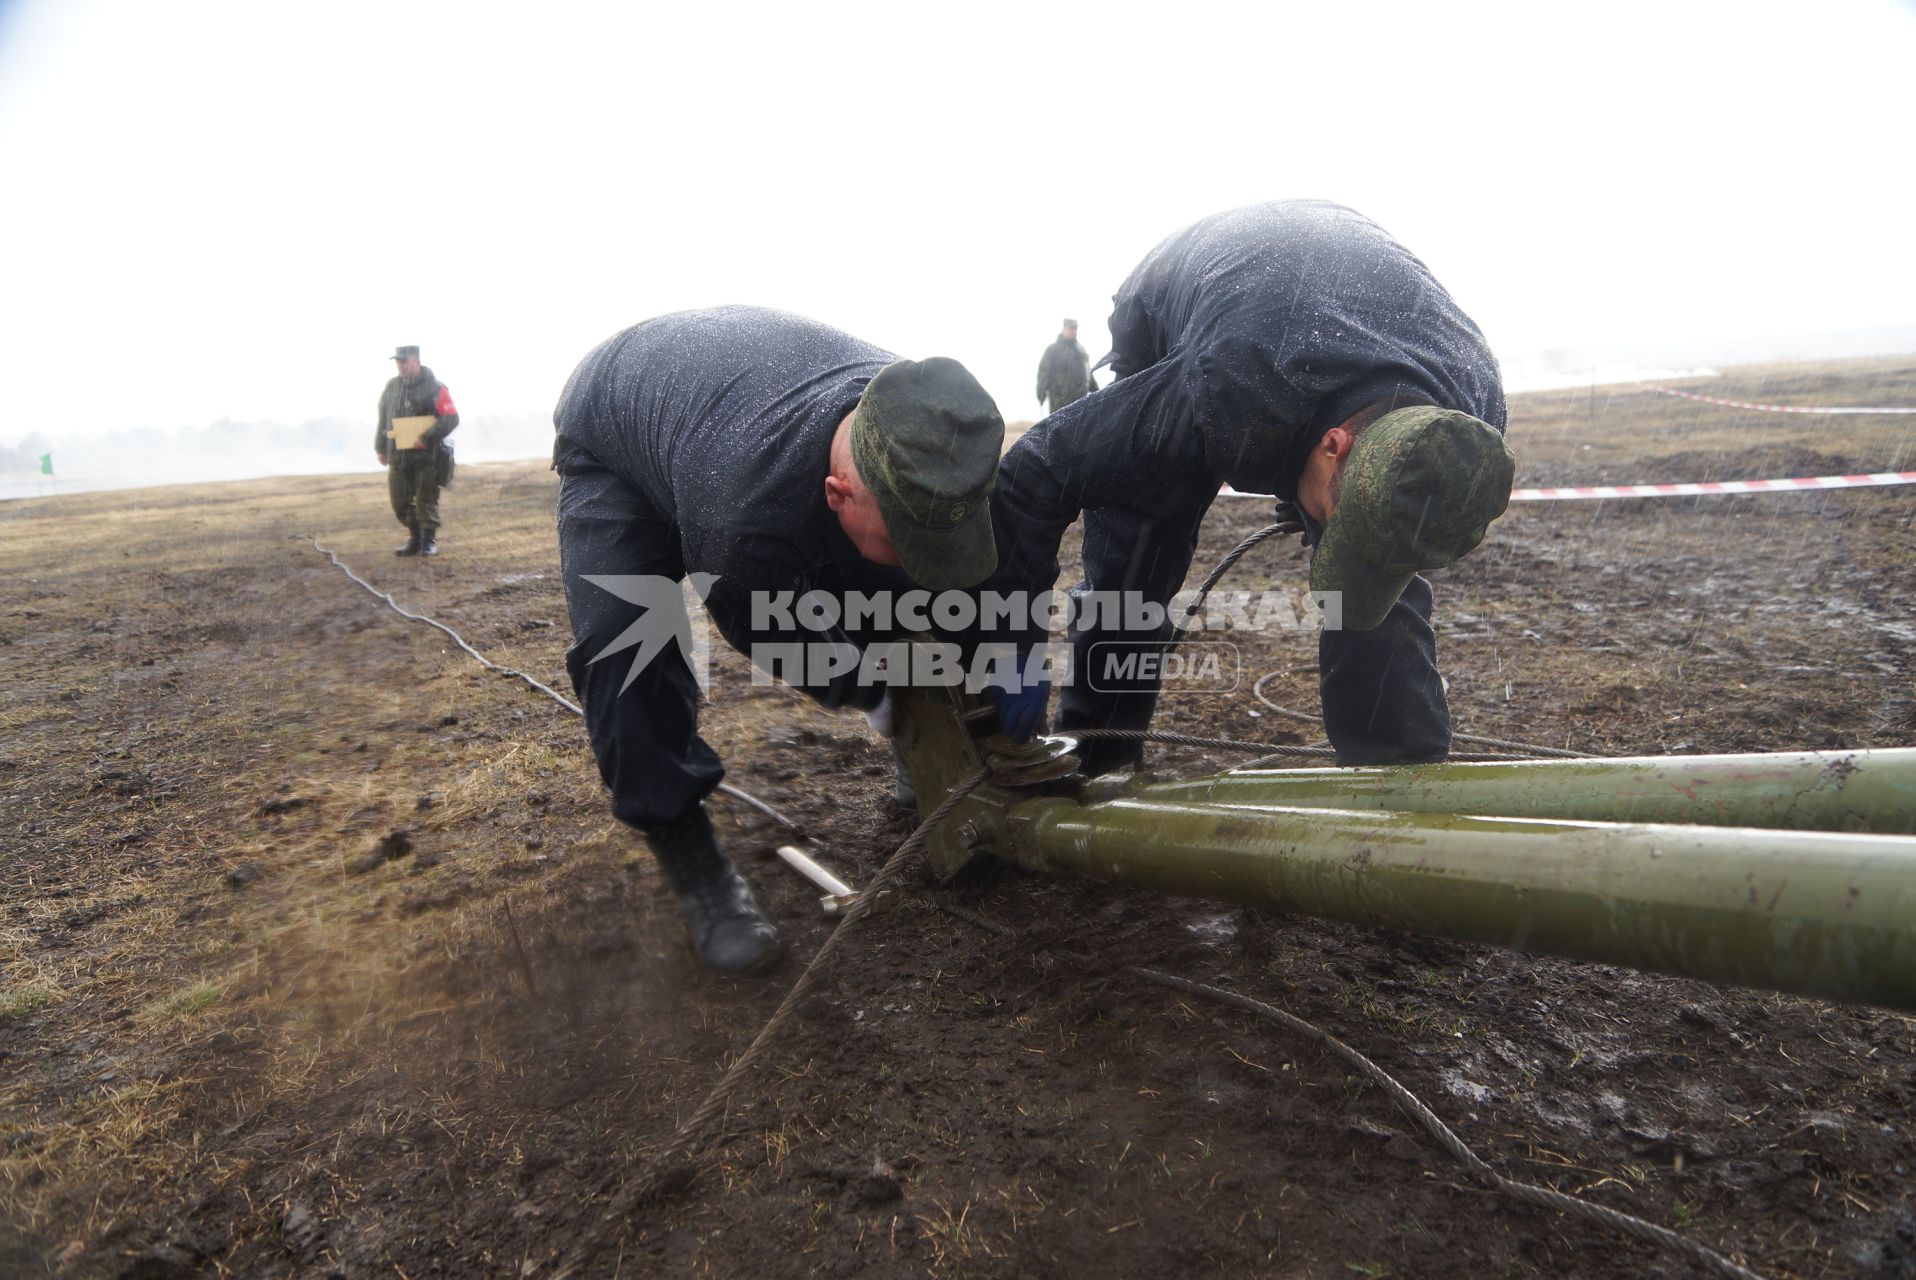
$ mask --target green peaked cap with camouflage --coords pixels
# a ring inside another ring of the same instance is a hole
[[[1380,625],[1416,573],[1452,564],[1482,543],[1489,524],[1506,510],[1514,476],[1514,457],[1498,431],[1469,414],[1428,406],[1415,406],[1387,413],[1360,432],[1343,467],[1339,494],[1312,563],[1310,586],[1315,592],[1342,592],[1342,626],[1365,632]]]
[[[851,419],[851,449],[860,478],[875,497],[900,564],[915,582],[931,590],[968,588],[985,581],[998,566],[988,504],[1002,448],[1004,424],[992,398],[961,363],[936,356],[923,361],[899,361],[881,370],[867,386]]]

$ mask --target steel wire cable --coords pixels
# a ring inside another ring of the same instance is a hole
[[[1523,754],[1495,758],[1516,760],[1541,756],[1557,758],[1591,759],[1594,754],[1482,735],[1453,731],[1451,736],[1455,740],[1502,748]],[[1323,724],[1323,716],[1287,708],[1275,703],[1263,693],[1263,686],[1272,679],[1292,674],[1292,670],[1277,670],[1265,674],[1253,685],[1253,696],[1268,709],[1285,717],[1305,722]],[[1449,759],[1461,761],[1486,758],[1453,752]]]
[[[908,860],[963,801],[990,777],[982,768],[950,790],[939,806],[902,842],[863,889],[850,900],[838,922],[764,1026],[695,1111],[647,1161],[637,1177],[620,1188],[598,1220],[575,1243],[554,1273],[556,1280],[568,1280],[592,1259],[608,1237],[643,1201],[667,1185],[681,1169],[674,1162],[695,1152],[701,1136],[788,1022],[849,930],[867,917],[879,895],[890,888]],[[1642,1219],[1549,1188],[1504,1178],[1479,1157],[1417,1097],[1360,1052],[1301,1018],[1253,999],[1135,965],[1129,970],[1153,983],[1231,1004],[1276,1022],[1319,1043],[1365,1072],[1484,1184],[1524,1202],[1580,1216],[1689,1255],[1718,1274],[1745,1280],[1764,1279],[1715,1251]],[[401,616],[439,630],[482,666],[524,682],[574,714],[583,716],[583,708],[528,674],[488,659],[448,625],[409,609],[356,574],[315,536],[311,543],[344,574]],[[1332,749],[1147,730],[1093,729],[1075,732],[1076,737],[1125,738],[1205,748],[1263,751],[1271,758],[1334,758]],[[1242,541],[1208,576],[1186,618],[1195,612],[1216,582],[1251,548],[1285,529],[1275,524]],[[798,824],[751,794],[722,783],[720,788],[796,832]],[[1260,691],[1273,672],[1259,681],[1253,693],[1272,710],[1301,719],[1322,720],[1272,704]],[[1459,733],[1458,738],[1567,755],[1577,754]],[[995,933],[1009,932],[987,920],[951,908],[947,913]],[[1507,759],[1520,757],[1456,754],[1453,759]]]
[[[1263,752],[1270,758],[1290,757],[1334,760],[1337,752],[1329,746],[1311,746],[1194,735],[1171,731],[1104,728],[1100,729],[1060,729],[1061,736],[1083,739],[1128,739],[1194,747]],[[1459,762],[1502,762],[1523,760],[1530,757],[1503,753],[1452,753],[1447,759]]]
[[[697,1109],[649,1159],[636,1177],[618,1190],[607,1209],[567,1253],[554,1277],[568,1277],[590,1261],[609,1233],[641,1202],[674,1178],[679,1169],[673,1162],[691,1154],[705,1131],[793,1015],[800,1001],[816,986],[820,972],[852,928],[868,915],[879,895],[889,889],[913,854],[920,850],[932,831],[990,776],[983,768],[951,789],[938,807],[903,841],[864,887],[848,901],[835,927],[744,1053],[732,1064]],[[345,574],[402,616],[433,627],[449,636],[460,648],[487,668],[522,680],[576,715],[583,709],[533,677],[485,657],[447,625],[399,605],[390,593],[382,592],[363,579],[314,537],[312,544]],[[798,825],[755,797],[721,784],[721,789],[754,805],[795,831]]]
[[[1165,653],[1173,652],[1185,637],[1187,624],[1199,613],[1213,588],[1251,549],[1273,537],[1298,532],[1302,526],[1295,516],[1286,514],[1288,504],[1280,503],[1277,521],[1254,532],[1232,548],[1202,580],[1193,599],[1179,619]],[[1452,739],[1529,755],[1569,758],[1590,758],[1590,754],[1483,735],[1453,732]],[[1263,685],[1280,672],[1272,672],[1259,679],[1253,689],[1254,697],[1277,714],[1305,721],[1321,723],[1323,717],[1282,707],[1263,696]],[[1521,760],[1523,755],[1495,756],[1451,754],[1452,760]]]
[[[680,1176],[679,1157],[691,1155],[707,1126],[719,1115],[740,1082],[762,1058],[781,1029],[789,1022],[802,999],[813,989],[824,966],[853,927],[868,915],[873,904],[901,873],[908,859],[922,847],[929,836],[975,789],[989,779],[989,771],[981,768],[950,790],[941,804],[901,843],[861,891],[850,900],[838,922],[759,1033],[693,1113],[664,1145],[650,1155],[637,1177],[619,1189],[601,1215],[567,1253],[554,1274],[556,1280],[576,1275],[640,1203]]]
[[[1636,1216],[1555,1189],[1504,1177],[1472,1150],[1429,1106],[1362,1052],[1297,1015],[1252,998],[1135,964],[1122,970],[1161,986],[1226,1003],[1267,1019],[1326,1048],[1370,1077],[1389,1097],[1483,1185],[1531,1205],[1576,1216],[1624,1232],[1651,1244],[1685,1253],[1715,1273],[1739,1280],[1762,1280],[1759,1274],[1699,1243]],[[1001,938],[1016,938],[1016,931],[988,917],[938,901],[913,898],[915,904],[932,906],[945,914]]]
[[[1273,537],[1298,531],[1302,527],[1293,519],[1280,518],[1278,521],[1249,535],[1224,556],[1201,583],[1194,598],[1178,622],[1173,639],[1166,652],[1173,650],[1181,639],[1186,624],[1200,611],[1210,592],[1250,549]]]

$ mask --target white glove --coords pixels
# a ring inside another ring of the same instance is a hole
[[[887,690],[877,706],[863,713],[870,727],[882,737],[889,739],[894,736],[896,729],[896,705],[891,692]]]

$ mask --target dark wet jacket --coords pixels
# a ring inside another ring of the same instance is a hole
[[[896,356],[816,321],[772,309],[733,306],[662,316],[627,329],[592,351],[569,379],[555,412],[555,468],[563,475],[604,468],[630,484],[675,532],[682,571],[717,575],[704,604],[730,645],[749,654],[752,643],[846,643],[849,636],[838,626],[827,631],[753,630],[750,603],[754,592],[905,591],[913,585],[905,573],[863,559],[825,502],[833,436],[872,378]],[[872,705],[883,689],[859,685],[853,671],[808,692],[829,705]]]
[[[374,449],[383,456],[389,453],[391,444],[388,433],[395,418],[432,415],[438,420],[422,437],[429,449],[442,443],[459,425],[459,416],[448,389],[436,377],[430,368],[422,366],[420,377],[410,384],[399,376],[391,378],[380,395]],[[399,450],[401,454],[413,451]]]
[[[1482,334],[1417,259],[1362,215],[1326,202],[1283,200],[1209,217],[1173,235],[1149,254],[1115,295],[1112,316],[1114,383],[1035,426],[1007,456],[999,482],[1026,535],[1051,544],[1080,509],[1134,499],[1140,487],[1166,478],[1202,475],[1293,500],[1303,462],[1324,433],[1370,403],[1396,395],[1471,413],[1501,430],[1507,421],[1500,371]]]
[[[1194,531],[1221,482],[1294,500],[1303,463],[1327,431],[1376,401],[1427,402],[1469,413],[1502,430],[1507,420],[1499,368],[1481,333],[1418,259],[1361,214],[1327,202],[1281,200],[1208,217],[1174,234],[1151,251],[1116,293],[1110,324],[1117,381],[1039,422],[1009,451],[1000,470],[994,504],[1002,568],[994,585],[1042,592],[1056,581],[1061,535],[1079,512],[1119,507],[1148,514],[1160,528]],[[1369,726],[1391,652],[1388,636],[1325,632],[1324,708],[1341,753],[1338,719],[1358,716]],[[1449,742],[1439,691],[1427,726],[1384,734],[1418,741],[1353,746],[1351,759],[1431,754]],[[1410,643],[1434,677],[1434,640],[1429,636],[1427,587],[1408,594],[1423,610]]]

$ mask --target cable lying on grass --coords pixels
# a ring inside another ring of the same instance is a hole
[[[1268,1019],[1327,1048],[1374,1081],[1482,1184],[1525,1203],[1567,1213],[1686,1255],[1714,1273],[1743,1280],[1761,1280],[1760,1275],[1709,1248],[1640,1218],[1546,1187],[1512,1180],[1497,1173],[1411,1092],[1359,1051],[1297,1016],[1252,998],[1154,970],[1134,966],[1128,971],[1157,985],[1226,1003]]]
[[[1742,1280],[1760,1280],[1759,1274],[1694,1241],[1637,1217],[1548,1188],[1503,1177],[1472,1151],[1427,1105],[1364,1054],[1302,1018],[1268,1004],[1212,986],[1140,966],[1130,966],[1124,971],[1166,988],[1226,1003],[1271,1021],[1325,1047],[1374,1081],[1484,1186],[1535,1206],[1571,1214],[1687,1255],[1712,1272]],[[928,906],[1001,939],[1015,939],[1015,931],[978,913],[933,900],[914,897],[913,905]]]
[[[390,593],[381,591],[360,577],[314,536],[311,543],[349,578],[380,600],[401,616],[432,627],[446,634],[466,653],[486,668],[523,681],[573,714],[583,716],[583,710],[579,705],[528,674],[492,661],[471,646],[455,630],[432,618],[409,610],[398,604]],[[730,784],[719,783],[717,790],[752,807],[788,830],[798,834],[802,829],[798,823],[761,799]]]

